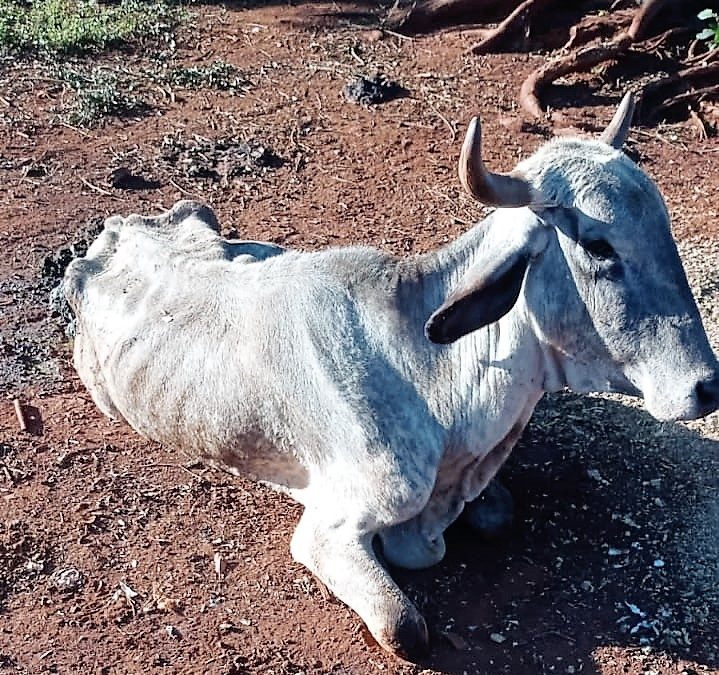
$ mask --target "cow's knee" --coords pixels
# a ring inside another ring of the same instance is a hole
[[[342,601],[359,615],[376,641],[385,649],[404,659],[415,662],[422,659],[428,651],[428,631],[423,617],[392,579],[376,558],[371,544],[372,534],[358,536],[354,527],[330,527],[306,511],[299,523],[291,541],[291,552],[294,558],[309,569]]]
[[[439,563],[444,557],[446,550],[444,538],[441,533],[431,539],[419,531],[418,521],[415,519],[406,523],[400,524],[383,531],[379,534],[382,545],[382,552],[389,564],[408,569],[423,569]]]
[[[514,501],[511,494],[504,485],[495,478],[490,482],[477,499],[467,503],[462,514],[462,520],[483,537],[489,539],[493,539],[504,535],[512,526],[514,519]]]

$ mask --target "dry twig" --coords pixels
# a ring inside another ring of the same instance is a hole
[[[27,421],[25,417],[23,409],[18,398],[13,399],[13,404],[15,411],[16,415],[21,431],[26,432],[27,430]]]

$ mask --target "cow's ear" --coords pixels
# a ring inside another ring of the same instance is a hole
[[[518,299],[531,258],[543,250],[546,245],[548,237],[544,228],[538,227],[526,232],[515,241],[504,241],[499,254],[494,246],[482,246],[483,251],[462,279],[458,287],[432,315],[425,325],[425,332],[428,339],[434,343],[447,344],[455,341],[471,332],[495,322],[511,310]]]

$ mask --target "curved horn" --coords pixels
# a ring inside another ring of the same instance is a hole
[[[460,181],[465,190],[479,201],[487,205],[501,207],[521,207],[536,204],[541,202],[531,184],[519,175],[503,174],[497,174],[487,171],[482,159],[481,148],[481,126],[478,118],[474,116],[469,125],[461,151],[458,168]]]
[[[627,92],[624,96],[611,121],[605,130],[600,136],[600,140],[617,149],[621,149],[627,138],[635,107],[634,97],[632,92]]]

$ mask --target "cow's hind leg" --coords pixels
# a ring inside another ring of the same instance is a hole
[[[346,522],[329,522],[318,513],[308,509],[303,515],[292,538],[291,551],[294,559],[306,566],[343,602],[359,614],[376,640],[386,649],[407,660],[416,661],[426,654],[428,647],[428,634],[424,619],[415,607],[394,582],[376,558],[372,549],[372,533],[358,533],[357,529]]]
[[[503,536],[510,530],[514,520],[514,501],[510,491],[495,477],[481,493],[479,497],[467,503],[461,517],[463,521],[478,533],[482,537],[489,540]]]

